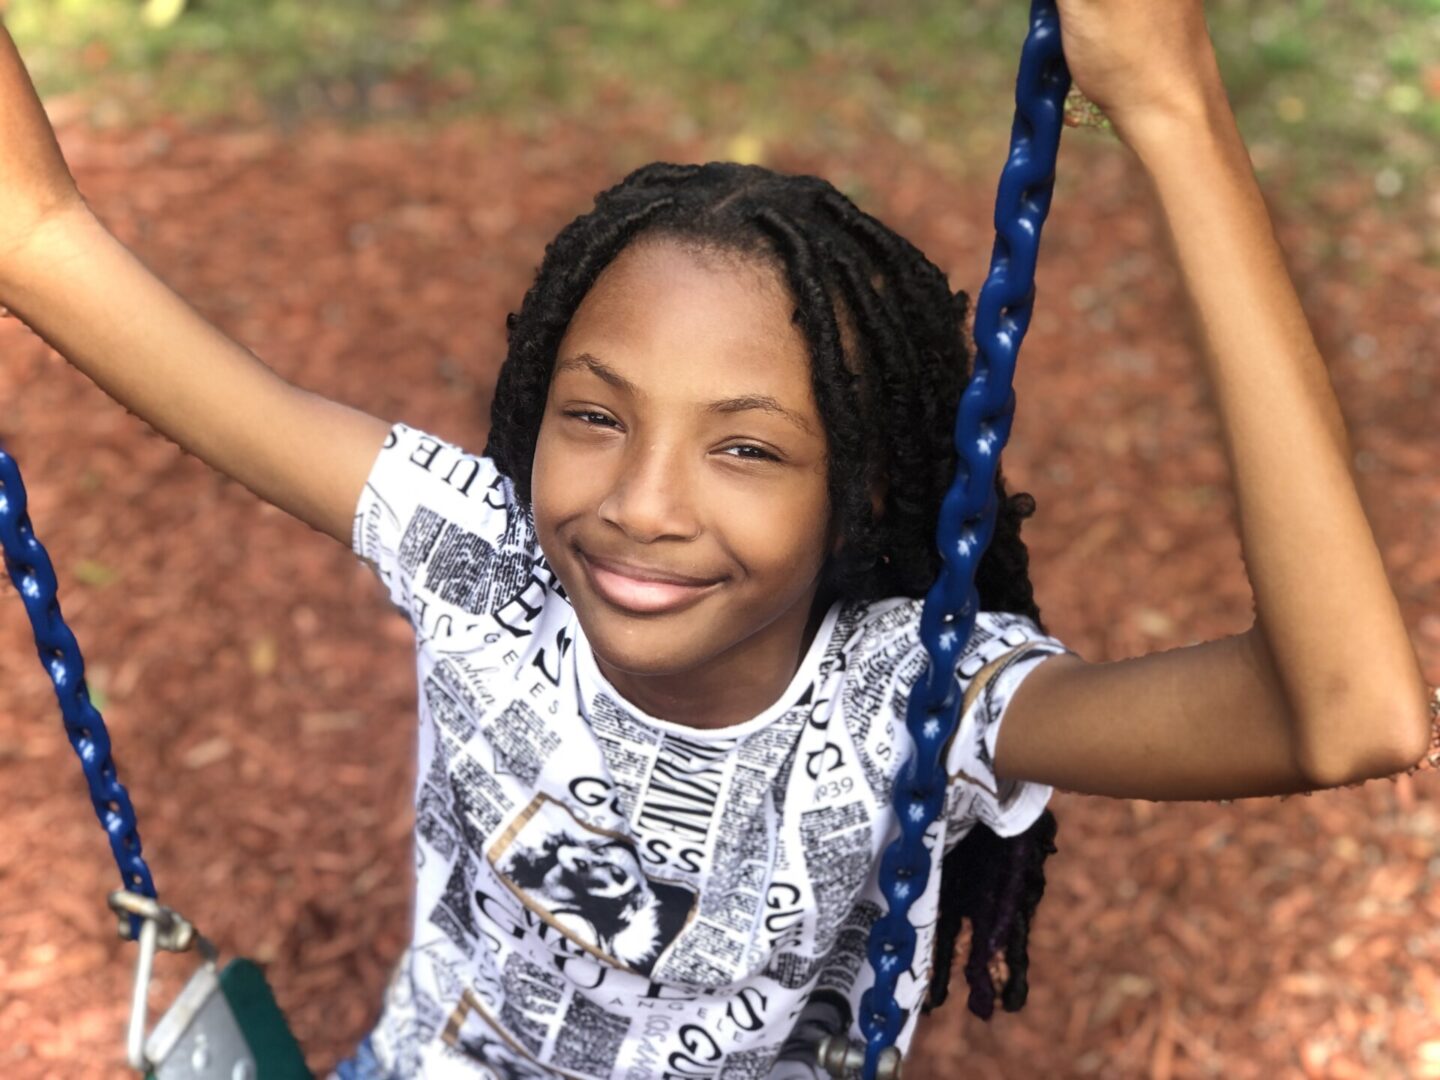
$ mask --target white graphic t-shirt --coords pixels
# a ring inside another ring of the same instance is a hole
[[[903,720],[907,693],[923,667],[917,599],[835,603],[786,690],[762,715],[728,729],[700,730],[646,715],[618,695],[601,674],[567,599],[540,552],[529,516],[491,461],[399,424],[379,454],[357,509],[353,543],[412,622],[417,640],[419,711],[414,931],[370,1040],[383,1067],[398,1078],[768,1078],[815,1077],[815,1044],[830,1032],[859,1039],[858,1004],[873,975],[865,961],[866,934],[884,907],[877,881],[879,854],[898,831],[888,799],[892,780],[912,745]],[[1003,708],[1027,673],[1064,647],[1021,615],[981,612],[958,676],[968,701],[946,759],[952,779],[944,813],[931,829],[933,867],[927,891],[910,912],[919,933],[915,970],[900,978],[898,1000],[908,1016],[898,1045],[908,1046],[928,984],[942,855],[978,821],[1008,837],[1029,828],[1051,794],[1043,784],[996,782],[991,763]]]

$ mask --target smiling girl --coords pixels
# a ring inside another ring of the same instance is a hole
[[[553,241],[511,327],[484,455],[295,389],[198,316],[107,232],[78,195],[8,36],[0,50],[0,298],[102,388],[197,456],[365,558],[415,627],[419,685],[416,923],[375,1031],[340,1075],[375,1077],[812,1077],[821,1036],[857,1037],[865,936],[882,909],[875,864],[895,825],[887,792],[909,748],[903,704],[925,661],[918,639],[919,600],[939,567],[932,537],[954,462],[949,426],[969,372],[965,299],[919,251],[821,180],[735,165],[650,165],[623,179]],[[1256,620],[1245,634],[1133,659],[1089,664],[1044,631],[1018,530],[1034,503],[997,483],[1001,517],[977,578],[983,609],[955,678],[965,705],[949,751],[950,795],[930,837],[938,872],[913,911],[924,960],[898,984],[907,1046],[922,1008],[944,1000],[959,925],[971,921],[970,1009],[991,1015],[996,953],[1004,953],[1004,1007],[1025,1003],[1027,938],[1053,836],[1050,786],[1121,798],[1204,799],[1288,793],[1389,774],[1417,762],[1429,743],[1421,673],[1351,477],[1345,427],[1234,126],[1197,0],[1075,0],[1061,5],[1066,53],[1076,84],[1106,112],[1151,177],[1197,317],[1233,473]]]

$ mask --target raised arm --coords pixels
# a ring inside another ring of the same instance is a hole
[[[51,128],[8,33],[0,25],[0,301],[113,398],[193,454],[273,504],[348,545],[354,506],[389,425],[367,414],[293,386],[203,318],[110,233],[89,210],[70,177]]]
[[[1196,319],[1234,479],[1244,560],[1255,596],[1255,624],[1243,635],[1129,660],[1093,665],[1062,656],[1046,662],[1025,681],[1010,704],[997,748],[997,772],[1092,793],[1160,798],[1210,798],[1267,794],[1342,784],[1398,771],[1416,763],[1429,745],[1429,718],[1419,665],[1351,473],[1349,443],[1338,402],[1290,278],[1222,85],[1199,0],[1060,0],[1065,49],[1078,85],[1106,111],[1152,180]]]

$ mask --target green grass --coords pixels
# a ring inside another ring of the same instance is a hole
[[[424,72],[455,88],[467,106],[517,112],[589,108],[599,90],[623,87],[631,98],[665,98],[701,114],[716,114],[740,102],[756,110],[777,103],[777,93],[797,82],[832,74],[847,75],[845,90],[913,106],[975,96],[972,78],[1003,79],[1023,28],[1023,12],[1000,0],[937,15],[922,3],[892,5],[869,0],[822,4],[756,0],[727,2],[540,0],[533,2],[381,2],[201,0],[176,22],[163,28],[145,27],[135,0],[16,0],[7,19],[43,91],[60,92],[140,85],[125,78],[139,76],[151,105],[203,116],[257,100],[281,112],[313,94],[304,88],[350,81],[363,93],[388,79]]]
[[[314,0],[193,0],[184,15],[163,28],[144,24],[139,0],[10,0],[7,20],[44,94],[81,94],[102,122],[136,123],[161,110],[199,119],[230,114],[288,120],[321,111],[356,120],[476,110],[528,123],[547,115],[591,116],[598,110],[657,104],[689,127],[720,137],[743,133],[763,139],[814,139],[847,127],[881,127],[911,141],[954,144],[963,153],[976,125],[1005,134],[994,113],[1005,110],[1027,6],[1018,0],[981,0],[941,5],[928,0]],[[1359,170],[1379,179],[1376,196],[1402,202],[1435,182],[1440,131],[1440,0],[1210,0],[1209,15],[1232,99],[1261,171],[1277,175],[1302,200],[1318,178]]]

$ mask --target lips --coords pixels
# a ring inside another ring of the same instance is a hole
[[[577,549],[582,564],[596,592],[612,605],[633,613],[654,614],[675,611],[692,604],[711,591],[720,583],[718,579],[701,579],[621,561],[596,557]]]

